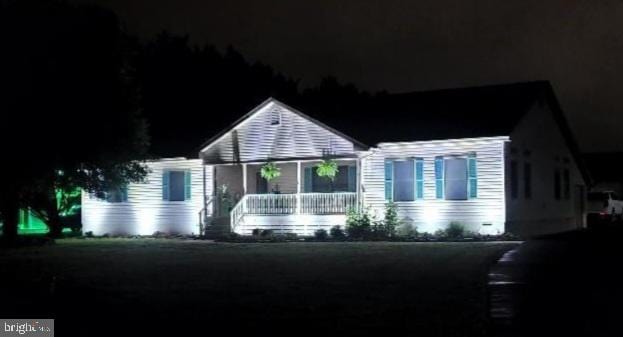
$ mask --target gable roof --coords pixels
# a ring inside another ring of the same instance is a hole
[[[510,136],[524,116],[537,104],[543,104],[548,106],[586,182],[591,182],[576,141],[549,81],[533,81],[516,83],[391,94],[381,94],[373,98],[366,104],[355,107],[343,106],[331,113],[332,125],[345,131],[364,142],[371,145],[388,142],[441,140],[446,139]],[[329,115],[316,107],[310,113],[314,115]]]
[[[509,136],[521,119],[538,101],[542,101],[551,87],[547,81],[533,82],[412,92],[393,94],[381,94],[369,100],[368,104],[356,106],[343,105],[329,115],[322,107],[313,107],[309,110],[303,110],[314,116],[324,116],[331,121],[333,126],[345,131],[367,144],[372,145],[383,142],[414,141],[500,136]],[[370,132],[370,126],[374,126],[374,132]]]
[[[204,151],[209,147],[242,123],[247,120],[267,106],[272,103],[276,104],[303,118],[304,118],[317,125],[353,143],[355,147],[361,150],[367,150],[369,146],[335,129],[291,107],[279,101],[271,97],[261,103],[253,109],[235,121],[226,128],[202,144],[200,152]]]
[[[587,183],[592,182],[576,141],[549,81],[533,81],[516,83],[391,94],[380,94],[370,99],[363,104],[351,105],[340,105],[330,111],[320,106],[305,108],[306,114],[273,98],[269,98],[203,144],[201,151],[269,104],[275,103],[348,140],[361,150],[380,143],[406,141],[421,141],[466,138],[509,136],[527,113],[537,104],[543,104],[548,106],[578,167]],[[331,120],[331,127],[315,118]],[[346,135],[339,129],[354,137]]]

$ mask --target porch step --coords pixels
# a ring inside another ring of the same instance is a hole
[[[230,216],[223,216],[221,217],[216,217],[212,219],[209,225],[205,227],[204,235],[208,238],[217,238],[230,233]]]

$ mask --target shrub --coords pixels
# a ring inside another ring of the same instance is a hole
[[[238,233],[232,232],[224,234],[221,237],[221,239],[226,240],[235,241],[240,239],[241,237]]]
[[[415,226],[410,223],[401,223],[396,229],[396,235],[400,237],[407,238],[409,238],[416,237],[418,234]]]
[[[283,235],[286,240],[297,240],[298,238],[298,234],[296,233],[286,233]]]
[[[330,235],[332,239],[337,240],[344,240],[346,236],[341,226],[337,225],[335,226],[333,226],[330,230]]]
[[[324,229],[319,229],[314,232],[314,237],[318,240],[323,241],[327,239],[328,238],[328,234],[326,230]]]
[[[423,241],[429,241],[433,240],[433,235],[427,232],[423,232],[425,233],[417,234],[417,239]]]
[[[273,230],[269,229],[265,229],[260,232],[260,236],[265,238],[272,237],[273,233]]]
[[[442,229],[438,229],[438,230],[434,232],[432,238],[442,241],[444,241],[448,238],[447,231]]]
[[[252,230],[252,235],[255,236],[259,236],[261,232],[261,229],[260,228],[256,228]]]
[[[393,237],[395,235],[396,229],[400,224],[399,221],[395,203],[389,201],[386,205],[383,224],[384,228],[385,236],[389,237]]]
[[[360,239],[368,237],[371,231],[371,224],[372,222],[367,210],[362,211],[351,208],[348,212],[347,216],[346,225],[346,231],[349,237],[353,238]]]
[[[382,221],[373,221],[370,229],[370,233],[367,234],[369,235],[363,235],[365,239],[381,240],[386,239],[390,236],[384,222]]]
[[[448,238],[455,239],[463,238],[465,233],[465,229],[463,225],[457,222],[452,221],[454,222],[450,222],[449,226],[447,227],[445,231]]]
[[[504,232],[504,233],[498,236],[499,240],[506,241],[516,241],[520,240],[520,238],[512,233],[508,232]]]
[[[92,238],[94,236],[92,231],[87,231],[85,234],[86,237],[88,238]]]

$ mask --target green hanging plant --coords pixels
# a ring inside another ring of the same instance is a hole
[[[275,165],[277,164],[270,162],[263,165],[260,172],[262,178],[269,182],[277,178],[281,175],[280,168]]]
[[[316,172],[319,177],[325,177],[332,181],[334,180],[336,176],[339,171],[337,163],[333,160],[329,159],[328,160],[324,160],[316,165]]]

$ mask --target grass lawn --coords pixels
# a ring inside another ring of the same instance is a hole
[[[58,331],[72,329],[74,324],[103,331],[105,324],[124,322],[159,329],[205,329],[207,335],[221,335],[216,330],[234,332],[284,332],[294,335],[322,332],[326,334],[369,335],[393,329],[413,335],[456,336],[483,335],[486,331],[486,276],[489,266],[504,252],[517,245],[512,243],[300,243],[236,244],[199,241],[143,239],[64,239],[54,245],[0,250],[0,299],[0,317],[56,317]]]

